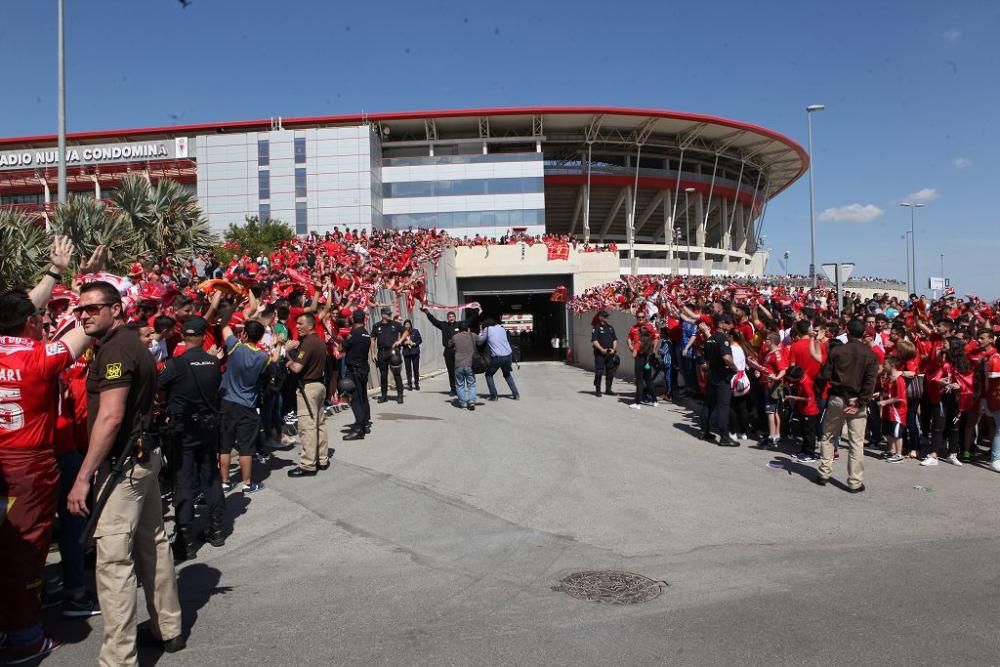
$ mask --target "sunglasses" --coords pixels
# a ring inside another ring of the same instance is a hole
[[[89,316],[95,316],[99,314],[104,307],[114,305],[109,303],[99,303],[97,304],[92,304],[84,306],[77,306],[72,309],[73,314],[78,317],[83,313],[85,313]]]

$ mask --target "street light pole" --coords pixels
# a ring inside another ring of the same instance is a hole
[[[925,204],[910,202],[902,202],[899,206],[909,208],[911,212],[911,244],[910,257],[912,272],[912,287],[911,294],[918,292],[918,288],[917,268],[916,259],[915,209],[924,207]]]
[[[57,90],[58,122],[58,170],[57,175],[58,183],[57,202],[61,205],[65,203],[67,198],[66,185],[66,155],[65,106],[65,51],[64,28],[64,0],[57,0],[57,10],[58,74]]]
[[[691,266],[690,249],[691,245],[690,232],[690,224],[689,193],[694,192],[696,188],[690,187],[684,189],[685,195],[685,216],[687,236],[687,252],[686,254],[687,274],[690,279],[691,273]]]
[[[816,241],[814,193],[813,165],[812,124],[811,117],[813,112],[825,109],[825,105],[815,104],[806,107],[807,115],[809,166],[809,196],[810,218],[810,266],[809,270],[812,288],[816,288],[817,284],[816,263]]]
[[[907,287],[908,294],[912,292],[910,257],[910,243],[909,238],[911,234],[908,230],[901,237],[904,242],[905,258],[906,256],[905,264]]]

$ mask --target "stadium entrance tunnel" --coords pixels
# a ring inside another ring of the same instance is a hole
[[[567,312],[566,303],[551,301],[551,295],[557,287],[564,286],[570,296],[573,292],[571,274],[559,275],[489,277],[458,279],[457,284],[460,300],[466,302],[480,302],[483,317],[494,317],[506,328],[516,360],[525,361],[547,361],[565,358],[567,341],[572,339],[571,322]],[[554,351],[551,340],[555,337],[560,339],[559,351]]]

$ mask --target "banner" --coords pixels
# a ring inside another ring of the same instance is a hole
[[[568,261],[570,249],[569,242],[552,242],[547,244],[547,259],[550,261],[556,261],[561,260]]]

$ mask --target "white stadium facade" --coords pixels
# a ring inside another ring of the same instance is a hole
[[[644,109],[593,107],[528,107],[287,118],[75,133],[67,136],[68,195],[107,198],[125,173],[141,172],[153,179],[170,178],[192,187],[212,227],[220,231],[250,215],[282,219],[302,234],[348,228],[443,228],[454,236],[499,237],[515,229],[532,234],[571,234],[583,242],[617,244],[619,272],[709,275],[762,275],[767,257],[759,242],[768,202],[803,174],[809,162],[803,147],[779,133],[747,123],[703,115]],[[21,209],[44,217],[51,214],[57,197],[57,155],[55,135],[0,139],[0,206]]]

